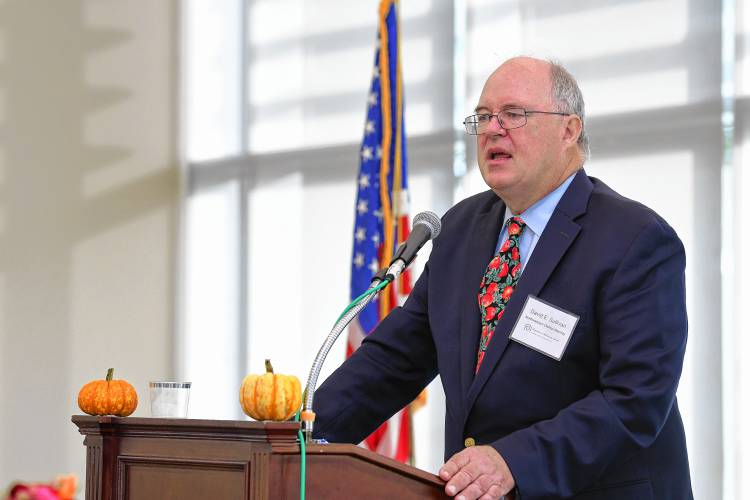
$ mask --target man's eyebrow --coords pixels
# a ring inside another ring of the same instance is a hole
[[[504,110],[510,108],[519,108],[526,109],[521,104],[514,102],[513,102],[505,104],[500,108]],[[483,105],[479,105],[474,109],[475,113],[479,113],[481,111],[485,111],[490,112],[489,108]]]

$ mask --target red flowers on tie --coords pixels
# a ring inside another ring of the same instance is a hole
[[[499,272],[498,273],[498,277],[501,278],[507,276],[508,272],[508,264],[507,262],[503,262],[502,266]]]
[[[496,256],[491,260],[489,265],[488,268],[491,269],[497,269],[500,265],[500,259],[499,255],[497,256]]]
[[[508,227],[508,238],[502,245],[488,265],[481,282],[478,298],[482,321],[482,327],[481,338],[478,351],[476,371],[478,372],[497,325],[503,315],[505,308],[513,293],[518,280],[521,267],[519,248],[520,239],[526,225],[520,217],[515,217],[510,220]]]
[[[487,307],[485,310],[485,314],[484,321],[488,321],[487,322],[491,321],[496,318],[495,317],[495,316],[497,309],[496,307]],[[488,330],[489,332],[489,327]]]
[[[517,274],[520,270],[521,266],[522,265],[518,264],[511,270],[511,276],[514,278],[516,278]]]
[[[502,297],[503,301],[507,302],[511,296],[514,290],[514,286],[508,286],[503,290],[502,295]]]

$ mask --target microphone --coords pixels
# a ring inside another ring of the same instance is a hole
[[[409,266],[416,256],[418,252],[426,242],[438,236],[441,230],[441,222],[439,217],[434,212],[426,211],[417,214],[413,219],[411,232],[407,240],[398,247],[392,259],[387,272],[395,278],[402,273],[405,268]]]

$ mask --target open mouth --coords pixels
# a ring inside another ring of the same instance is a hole
[[[489,152],[488,156],[491,160],[508,159],[513,158],[511,157],[513,156],[508,153],[504,152]]]

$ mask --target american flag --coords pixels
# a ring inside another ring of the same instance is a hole
[[[367,116],[360,154],[351,279],[351,298],[355,298],[366,290],[374,273],[388,265],[398,244],[406,240],[409,234],[406,148],[404,127],[402,82],[399,58],[399,36],[396,0],[380,0],[377,45],[370,89],[367,101]],[[411,280],[408,271],[400,276],[398,282],[383,290],[378,299],[369,304],[350,325],[348,334],[347,357],[357,349],[366,335],[411,291]],[[411,461],[411,421],[409,408],[405,408],[385,423],[364,441],[363,445],[374,451],[403,462]]]

